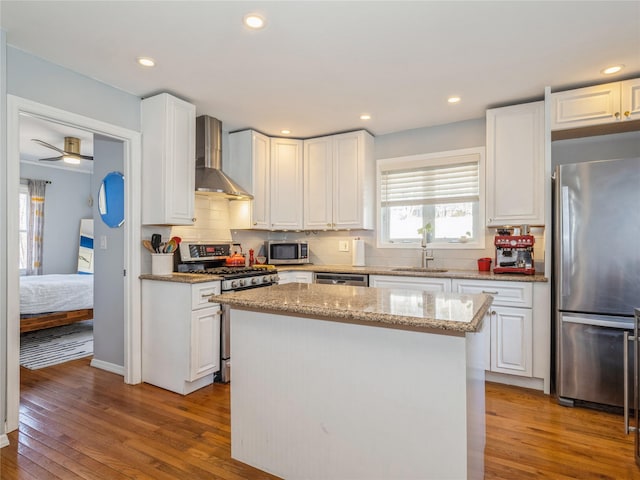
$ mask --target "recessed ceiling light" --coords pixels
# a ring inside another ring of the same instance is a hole
[[[616,66],[611,66],[606,68],[602,70],[601,71],[602,74],[609,75],[620,72],[624,67],[624,65],[614,65]]]
[[[371,119],[371,115],[367,114],[362,114],[361,116],[360,114],[360,119],[363,120],[369,120]]]
[[[138,64],[145,67],[151,67],[155,66],[155,62],[152,58],[148,57],[138,57],[137,60]]]
[[[244,17],[244,23],[248,28],[255,29],[262,29],[265,25],[265,21],[263,17],[257,14],[249,14]]]
[[[457,96],[452,96],[447,99],[448,103],[452,103],[453,104],[457,103],[461,101],[461,98]]]
[[[282,131],[281,129],[281,133],[286,135],[291,133],[291,131],[287,129],[283,129]]]

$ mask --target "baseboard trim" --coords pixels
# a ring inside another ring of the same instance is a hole
[[[122,366],[100,360],[92,359],[90,366],[97,368],[113,373],[117,374],[124,377],[125,373],[124,366]]]
[[[526,388],[538,390],[548,394],[548,392],[544,392],[544,380],[537,378],[522,377],[514,375],[502,374],[495,372],[491,372],[485,371],[485,381],[506,384]]]
[[[8,436],[5,434],[0,434],[0,448],[3,448],[10,445],[9,441]]]

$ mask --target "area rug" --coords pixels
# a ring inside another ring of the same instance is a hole
[[[85,357],[93,354],[93,319],[75,323],[75,324],[41,330],[22,334],[20,344],[20,365],[29,369],[34,370]]]

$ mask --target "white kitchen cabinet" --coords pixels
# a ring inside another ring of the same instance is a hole
[[[544,101],[487,110],[486,116],[487,128],[486,202],[487,216],[487,226],[494,226],[520,224],[544,225],[545,188],[544,183]]]
[[[150,280],[142,280],[142,381],[185,395],[212,383],[214,373],[220,369],[220,305],[208,302],[210,295],[220,294],[220,281],[192,284]]]
[[[304,283],[308,284],[313,283],[313,272],[307,271],[278,271],[278,278],[279,276],[278,284],[297,283]]]
[[[451,279],[446,278],[409,277],[385,275],[369,275],[369,287],[389,288],[418,290],[427,292],[442,293],[446,293],[451,292]]]
[[[246,224],[243,228],[262,229],[271,229],[270,208],[270,156],[271,152],[270,138],[250,129],[239,132],[231,133],[229,137],[229,160],[228,165],[223,165],[223,170],[251,194],[255,197],[250,201],[243,200],[230,202],[231,211],[238,212],[243,211],[243,217],[248,215]],[[248,206],[248,212],[243,208]],[[234,217],[230,220],[234,222]]]
[[[551,94],[551,130],[560,130],[612,123],[640,119],[640,78],[625,81],[609,83]]]
[[[141,103],[142,157],[142,223],[150,225],[192,225],[194,221],[195,163],[195,106],[168,94],[165,93],[143,99]]]
[[[239,222],[237,218],[231,218],[231,223],[234,227],[264,230],[302,230],[303,200],[302,188],[303,178],[303,144],[301,140],[281,138],[270,138],[252,130],[247,130],[229,134],[229,164],[223,166],[224,171],[255,197],[250,203],[248,221]],[[233,216],[246,214],[244,201],[232,202],[230,211]]]
[[[271,138],[270,192],[270,211],[271,223],[270,228],[276,230],[299,230],[303,228],[303,144],[302,140],[279,138]]]
[[[308,230],[349,229],[372,229],[374,222],[373,214],[375,205],[375,175],[373,157],[373,138],[366,130],[304,140],[304,228]]]
[[[533,290],[531,282],[511,282],[489,281],[463,280],[453,279],[452,284],[453,292],[463,294],[476,294],[483,293],[492,295],[494,299],[490,310],[484,320],[488,324],[483,326],[486,341],[486,334],[489,333],[490,356],[487,369],[492,372],[529,377],[533,375]]]

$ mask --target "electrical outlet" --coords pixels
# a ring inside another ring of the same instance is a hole
[[[349,250],[349,242],[347,241],[339,241],[339,251],[344,252],[348,252]]]

